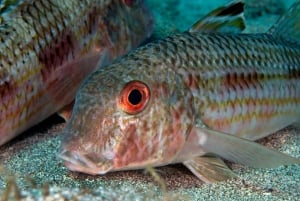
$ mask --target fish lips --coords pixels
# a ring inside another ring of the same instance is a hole
[[[100,157],[94,153],[85,153],[74,151],[70,151],[66,149],[63,149],[57,156],[63,160],[66,167],[72,171],[80,172],[93,175],[102,175],[112,170],[113,168],[113,160],[108,158],[109,157],[105,156]]]

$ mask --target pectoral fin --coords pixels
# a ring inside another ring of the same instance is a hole
[[[65,106],[59,111],[58,110],[58,115],[61,117],[67,122],[71,117],[72,112],[74,104],[74,101],[71,102],[71,103]]]
[[[226,180],[233,178],[238,176],[232,171],[231,171],[223,161],[223,160],[215,156],[209,155],[205,156],[196,157],[190,160],[186,161],[183,162],[184,165],[200,179],[205,182],[208,183],[213,183]]]
[[[300,160],[263,146],[257,143],[228,134],[223,133],[206,128],[197,128],[198,142],[200,147],[206,152],[215,154],[223,158],[234,162],[252,167],[261,168],[266,168],[277,167],[281,165],[294,164],[299,164]]]

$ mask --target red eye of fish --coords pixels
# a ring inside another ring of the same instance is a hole
[[[125,4],[126,5],[130,7],[135,7],[133,6],[139,5],[137,4],[141,1],[139,0],[123,0],[123,1]]]
[[[131,81],[126,84],[122,90],[118,101],[118,108],[129,114],[136,114],[144,110],[150,98],[150,91],[148,87],[145,83],[138,81]]]

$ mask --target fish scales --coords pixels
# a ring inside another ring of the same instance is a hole
[[[193,94],[194,104],[199,117],[205,124],[211,128],[252,140],[260,139],[273,132],[290,124],[290,120],[296,121],[300,115],[299,107],[300,101],[300,68],[300,47],[288,41],[281,38],[274,38],[270,34],[238,35],[219,33],[188,33],[171,36],[157,43],[151,44],[131,54],[121,62],[126,66],[148,66],[143,70],[148,72],[149,77],[154,75],[150,72],[156,71],[167,74],[170,68],[180,75]],[[124,74],[130,78],[139,77],[134,71],[138,73],[139,69],[126,69],[120,68]],[[115,74],[119,73],[115,70],[118,66],[110,70]],[[265,125],[266,120],[271,123]]]
[[[236,176],[220,158],[254,167],[261,168],[269,168],[290,164],[300,164],[300,160],[265,147],[253,141],[271,134],[276,131],[299,121],[300,115],[300,30],[296,29],[300,15],[300,0],[296,3],[282,19],[267,33],[245,34],[225,31],[234,26],[236,31],[245,26],[241,14],[243,3],[236,0],[229,5],[216,9],[195,24],[189,31],[173,35],[146,45],[135,50],[108,66],[98,69],[89,76],[78,91],[72,116],[63,133],[65,137],[62,144],[62,149],[59,155],[70,170],[91,174],[103,174],[113,171],[144,168],[148,166],[160,166],[175,163],[182,163],[199,178],[209,183],[225,180]],[[234,13],[226,18],[222,13]],[[291,26],[285,27],[286,22]],[[223,27],[224,23],[230,27]],[[287,29],[284,33],[281,29]]]
[[[17,5],[8,12],[1,14],[0,35],[0,139],[0,145],[12,138],[26,129],[39,122],[71,102],[82,80],[102,62],[101,58],[108,62],[114,58],[125,53],[137,45],[148,36],[152,28],[152,17],[142,1],[132,9],[120,0],[86,0],[82,1],[72,0],[68,1],[48,0],[43,1],[35,0],[25,0]]]
[[[173,36],[155,45],[147,51],[153,51],[152,60],[154,55],[159,55],[157,60],[166,61],[164,64],[155,64],[150,68],[161,67],[173,68],[176,72],[182,76],[186,84],[191,90],[193,94],[195,104],[199,111],[199,116],[205,124],[214,129],[243,137],[248,139],[255,140],[286,126],[291,118],[295,121],[300,114],[299,108],[300,100],[300,93],[299,89],[300,85],[300,50],[299,45],[288,45],[290,42],[280,38],[273,38],[270,34],[238,35],[191,33],[185,33],[185,34]],[[266,120],[271,121],[268,125],[263,126]],[[260,130],[262,127],[264,131]]]
[[[182,34],[176,34],[167,38],[140,48],[107,68],[99,69],[88,78],[77,96],[74,111],[74,115],[66,129],[65,150],[77,150],[74,152],[63,153],[72,158],[71,153],[76,154],[79,159],[82,153],[86,153],[89,148],[97,153],[111,152],[109,147],[118,143],[120,139],[118,133],[124,132],[129,138],[120,142],[117,153],[123,153],[121,159],[115,161],[114,168],[126,167],[130,160],[146,160],[152,154],[151,149],[147,152],[147,146],[160,150],[164,157],[174,154],[174,147],[180,147],[183,140],[191,129],[190,125],[199,121],[209,128],[251,140],[259,139],[298,120],[300,115],[299,69],[300,59],[300,46],[285,40],[281,38],[274,38],[268,34],[242,34],[206,33],[201,32],[191,33],[187,32]],[[131,80],[142,80],[151,83],[152,94],[151,107],[145,116],[138,115],[135,117],[123,115],[111,105],[104,110],[99,107],[108,104],[114,104],[115,91],[121,91],[123,84]],[[172,110],[158,101],[163,102],[164,98],[157,99],[164,96],[169,97]],[[90,169],[79,169],[77,170],[94,174],[98,170],[96,166]],[[132,146],[136,148],[130,151],[123,151]],[[170,95],[177,90],[181,91],[174,95]],[[75,166],[69,165],[75,169],[80,165]],[[141,153],[138,157],[133,153]],[[110,87],[116,87],[113,92]],[[101,139],[96,142],[92,139]],[[88,124],[96,126],[84,126]],[[139,142],[139,136],[143,139]]]

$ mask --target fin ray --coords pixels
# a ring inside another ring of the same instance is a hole
[[[300,43],[300,0],[297,0],[289,9],[286,14],[281,17],[277,22],[277,23],[272,26],[269,31],[273,36],[283,37],[294,40]]]
[[[222,159],[218,158],[219,157],[209,155],[205,155],[205,156],[196,157],[190,160],[186,161],[183,162],[183,164],[199,178],[203,181],[207,183],[213,183],[227,180],[238,176],[233,172],[233,171],[229,169]]]
[[[296,158],[287,155],[263,146],[257,143],[228,134],[223,133],[206,128],[199,128],[198,130],[199,144],[206,152],[216,154],[224,159],[252,167],[261,168],[268,168],[277,167],[281,165],[295,164],[299,164],[300,160]]]
[[[65,106],[59,111],[58,110],[58,115],[63,118],[67,123],[71,117],[73,108],[74,106],[75,101],[73,100],[72,102]]]
[[[239,33],[245,29],[244,8],[244,4],[242,1],[238,0],[239,1],[234,1],[225,6],[217,8],[208,14],[198,21],[190,28],[189,32],[205,31],[208,32],[235,32]]]

